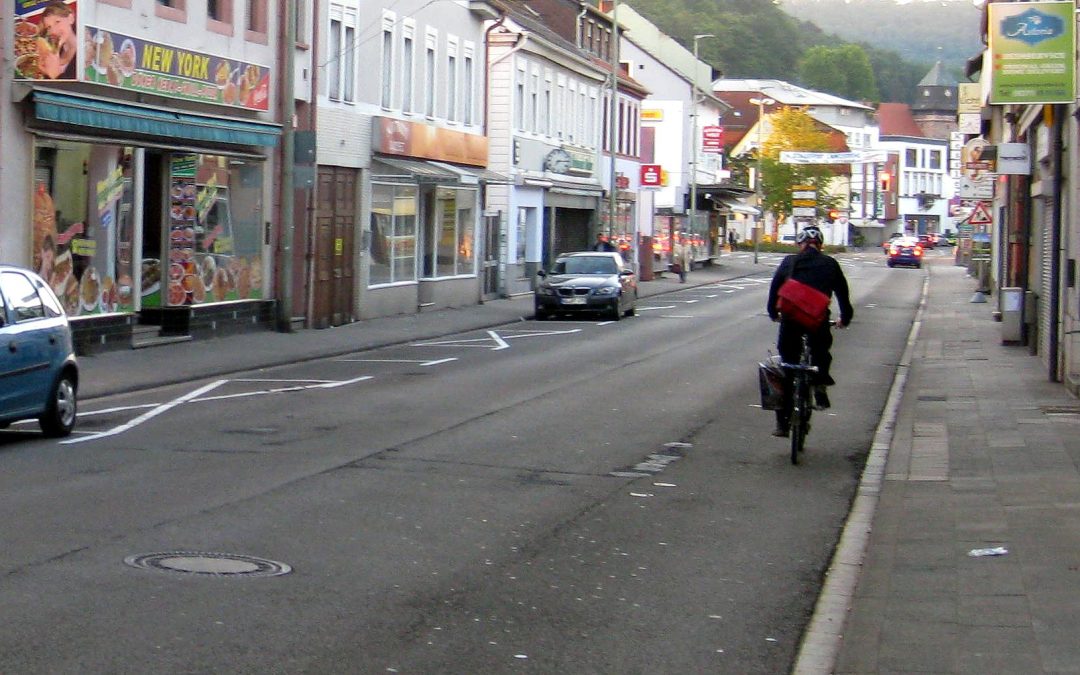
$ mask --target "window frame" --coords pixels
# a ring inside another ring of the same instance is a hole
[[[162,0],[155,0],[155,16],[167,20],[183,23],[187,23],[187,0],[168,0],[168,4],[163,3]]]
[[[268,0],[245,0],[244,35],[246,41],[262,44],[269,44],[269,25]],[[297,43],[301,42],[299,29],[301,22],[302,3],[297,3]]]
[[[233,0],[207,0],[207,18],[206,29],[210,32],[216,33],[228,36],[234,36],[234,28],[235,16]],[[219,9],[220,18],[212,16],[210,12],[211,2],[216,2]]]
[[[384,10],[381,18],[380,73],[380,106],[385,110],[392,109],[393,105],[395,61],[394,56],[396,17],[394,13]]]

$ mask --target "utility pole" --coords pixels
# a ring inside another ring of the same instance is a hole
[[[689,229],[691,233],[695,232],[697,205],[696,199],[697,193],[697,180],[698,148],[699,144],[698,133],[699,125],[698,121],[699,115],[698,72],[699,68],[698,45],[700,39],[716,37],[712,34],[695,34],[693,38],[693,52],[694,60],[692,78],[692,103],[690,113],[692,117],[691,152],[690,181],[690,202],[688,211]]]
[[[284,44],[282,50],[283,69],[281,90],[282,142],[281,152],[280,213],[281,241],[279,254],[281,258],[277,325],[280,332],[291,332],[293,305],[293,251],[295,231],[294,196],[295,124],[296,105],[295,98],[296,6],[297,0],[284,0]]]
[[[618,96],[618,76],[620,53],[620,43],[618,17],[619,0],[613,0],[612,7],[612,40],[610,48],[611,52],[611,83],[609,113],[609,150],[610,154],[609,179],[609,202],[608,209],[609,213],[607,233],[609,237],[615,232],[617,213],[617,189],[616,156],[618,127],[617,122]]]
[[[774,99],[766,97],[749,98],[749,102],[758,106],[759,115],[757,122],[757,146],[756,191],[758,200],[759,214],[763,232],[765,212],[763,193],[763,178],[762,174],[764,107],[776,103]],[[758,264],[761,233],[755,225],[754,238],[754,264]]]

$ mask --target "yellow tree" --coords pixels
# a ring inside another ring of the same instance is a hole
[[[778,240],[779,224],[792,214],[792,190],[797,186],[810,186],[817,194],[819,213],[833,207],[837,198],[829,196],[827,189],[840,167],[829,165],[806,165],[784,164],[779,162],[780,153],[786,151],[813,152],[838,152],[847,150],[846,141],[841,132],[814,119],[802,109],[787,107],[769,115],[770,133],[763,143],[761,162],[762,184],[765,210],[772,212],[775,217],[772,234],[773,240]]]

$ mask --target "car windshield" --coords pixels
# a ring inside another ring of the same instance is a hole
[[[618,273],[618,268],[613,258],[606,256],[576,256],[557,260],[553,269],[553,274],[586,274],[609,275]]]

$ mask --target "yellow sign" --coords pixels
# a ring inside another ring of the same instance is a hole
[[[343,238],[335,238],[334,243],[334,255],[343,255],[344,251],[344,247]]]
[[[664,118],[663,111],[662,109],[642,109],[640,117],[642,121],[658,122],[662,122]]]

